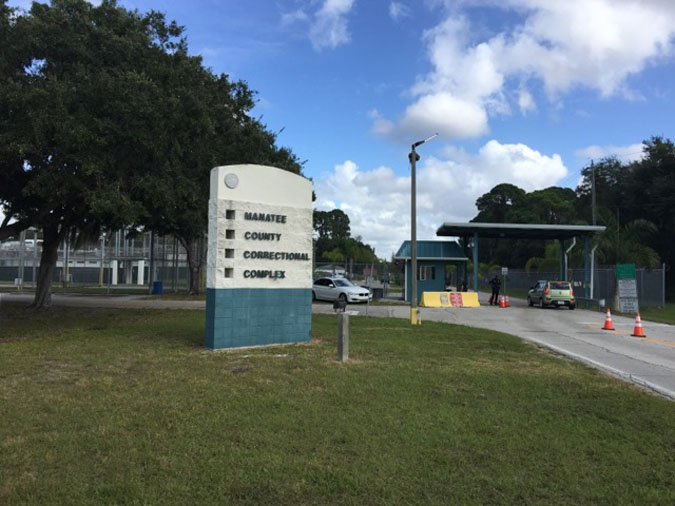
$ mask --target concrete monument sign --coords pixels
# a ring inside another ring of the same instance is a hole
[[[207,274],[206,347],[214,349],[243,347],[309,341],[311,327],[312,269],[312,184],[308,179],[273,167],[254,165],[233,165],[213,168],[211,172],[209,209],[209,233]]]

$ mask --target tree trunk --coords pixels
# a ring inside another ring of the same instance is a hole
[[[58,254],[58,247],[63,237],[63,233],[59,231],[59,226],[43,227],[43,242],[34,300],[30,307],[37,309],[47,308],[51,306],[51,288],[53,275],[57,260]]]
[[[188,293],[191,295],[196,295],[200,293],[201,289],[202,270],[204,261],[203,254],[203,237],[186,240],[180,237],[179,240],[185,249],[187,258],[189,274],[189,280]]]

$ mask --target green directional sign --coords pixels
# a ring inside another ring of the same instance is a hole
[[[638,312],[639,310],[635,264],[616,264],[618,294],[619,300],[619,308],[621,312],[630,313]]]
[[[635,265],[631,263],[631,264],[616,264],[617,279],[621,280],[622,279],[636,279],[636,272]]]

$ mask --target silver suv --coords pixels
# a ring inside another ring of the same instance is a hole
[[[314,281],[312,290],[313,296],[313,300],[323,300],[334,301],[339,299],[345,302],[367,302],[372,299],[372,295],[368,289],[355,284],[346,278],[338,277],[324,277]]]

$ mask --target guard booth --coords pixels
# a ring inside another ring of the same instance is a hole
[[[458,279],[465,279],[468,259],[456,241],[421,241],[417,240],[417,301],[421,300],[423,292],[445,292],[445,278],[446,266],[457,266]],[[409,302],[412,288],[411,249],[410,241],[404,241],[394,257],[395,260],[405,260],[404,279],[404,299]]]

